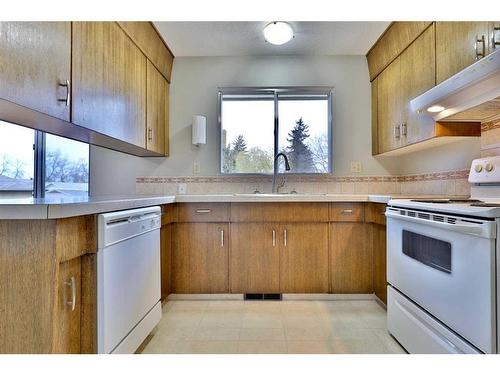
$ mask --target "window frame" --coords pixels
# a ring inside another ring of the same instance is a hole
[[[218,133],[217,137],[218,157],[218,174],[225,176],[272,176],[272,174],[264,173],[223,173],[223,159],[222,138],[223,134],[222,123],[222,109],[223,95],[228,94],[247,96],[267,93],[274,96],[274,155],[276,155],[279,148],[279,121],[278,112],[279,94],[290,94],[296,96],[292,99],[283,99],[286,100],[315,100],[314,95],[327,96],[328,110],[328,135],[329,165],[328,172],[305,172],[301,173],[291,172],[279,173],[277,174],[298,175],[332,175],[334,172],[333,159],[333,130],[334,122],[333,117],[334,87],[330,86],[279,86],[275,87],[219,87],[217,95],[217,111]]]

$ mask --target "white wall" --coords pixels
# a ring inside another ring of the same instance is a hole
[[[335,87],[334,110],[334,175],[350,175],[350,161],[362,161],[362,175],[382,175],[416,173],[428,166],[432,168],[439,165],[440,170],[454,169],[437,163],[439,151],[425,152],[419,156],[391,157],[371,157],[371,93],[366,58],[362,56],[270,56],[254,57],[181,57],[175,59],[170,90],[170,158],[139,158],[92,146],[91,157],[91,191],[93,195],[116,194],[135,194],[135,177],[140,176],[193,176],[193,161],[200,162],[202,176],[216,175],[218,171],[217,130],[217,88],[223,86],[295,86],[322,85]],[[197,148],[191,145],[191,119],[194,114],[206,114],[208,121],[207,145]],[[475,148],[466,143],[462,148],[448,148],[446,160],[455,160],[454,155],[461,155],[461,162],[449,164],[469,164],[470,153],[475,153]]]
[[[151,158],[137,158],[92,146],[91,166],[92,180],[92,194],[97,195],[116,193],[125,194],[135,192],[135,180],[137,176],[166,175],[192,176],[193,161],[198,161],[201,166],[201,175],[216,175],[218,170],[217,147],[217,88],[223,86],[295,86],[322,85],[335,87],[334,120],[334,172],[337,176],[350,174],[350,161],[362,161],[363,175],[385,175],[398,172],[395,159],[377,160],[371,156],[370,111],[370,86],[366,58],[361,56],[280,56],[278,57],[227,57],[175,58],[170,91],[170,144],[171,156],[165,159]],[[191,145],[191,117],[195,114],[207,115],[208,122],[208,136],[207,145],[197,148]]]

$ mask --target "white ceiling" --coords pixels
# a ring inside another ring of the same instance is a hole
[[[386,28],[390,22],[291,22],[296,37],[284,45],[278,46],[265,42],[262,31],[268,22],[153,22],[175,56],[243,56],[266,55],[364,55],[371,47]]]

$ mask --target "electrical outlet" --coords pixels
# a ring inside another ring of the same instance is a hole
[[[201,169],[200,164],[201,163],[195,162],[193,164],[193,173],[196,174],[200,174]]]
[[[351,172],[358,173],[360,173],[362,169],[362,166],[360,161],[351,161]]]
[[[185,183],[182,183],[178,184],[178,194],[187,194],[187,184]]]

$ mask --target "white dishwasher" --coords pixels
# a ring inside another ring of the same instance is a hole
[[[143,341],[161,319],[160,243],[161,211],[159,207],[143,208],[102,214],[98,216],[97,305],[97,319],[98,353],[134,353]]]

